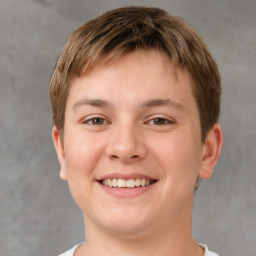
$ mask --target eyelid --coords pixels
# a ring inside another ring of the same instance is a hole
[[[145,122],[146,124],[159,126],[170,125],[176,122],[173,118],[168,117],[160,115],[155,115],[153,116],[149,116],[151,117],[147,119],[149,120]],[[157,119],[161,119],[166,121],[166,123],[157,125],[158,124],[151,123],[155,120]]]
[[[100,125],[104,125],[110,123],[107,119],[107,118],[100,115],[92,115],[88,116],[84,118],[80,121],[80,123],[85,124],[93,125],[98,126],[95,124],[89,122],[91,122],[95,119],[102,119],[104,121],[103,124],[97,124]]]

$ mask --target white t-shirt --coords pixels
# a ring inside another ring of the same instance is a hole
[[[205,249],[205,253],[204,256],[219,256],[219,255],[213,252],[209,251],[207,246],[202,244],[199,245]],[[73,247],[73,248],[66,252],[58,256],[73,256],[75,251],[80,244]]]

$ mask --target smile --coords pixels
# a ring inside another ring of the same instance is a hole
[[[121,179],[114,178],[112,179],[105,179],[100,181],[101,184],[107,187],[122,188],[130,188],[145,187],[150,185],[154,183],[155,181],[156,180],[144,179],[127,179],[129,180]]]

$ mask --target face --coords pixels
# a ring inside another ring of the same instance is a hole
[[[75,79],[72,84],[67,101],[63,142],[59,139],[57,130],[53,128],[53,137],[61,166],[60,174],[63,179],[67,180],[73,197],[83,212],[86,224],[96,226],[101,229],[126,234],[132,234],[165,228],[169,225],[182,225],[190,221],[194,187],[197,176],[205,178],[210,175],[210,170],[204,161],[210,153],[206,145],[201,142],[199,114],[195,99],[193,95],[191,79],[187,72],[174,67],[172,63],[160,53],[152,51],[148,53],[138,51],[122,57],[109,66],[103,66],[85,77]]]

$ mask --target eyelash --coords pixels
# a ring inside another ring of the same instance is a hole
[[[152,119],[149,119],[151,120],[147,122],[148,124],[153,125],[159,126],[166,125],[174,123],[175,122],[168,119],[161,117],[156,117]],[[160,120],[160,123],[156,124],[158,123],[154,123],[154,121],[159,122]]]
[[[167,124],[172,124],[175,122],[166,118],[160,117],[155,117],[144,123],[146,124],[160,126],[169,125]],[[95,126],[99,126],[104,125],[110,123],[105,118],[99,117],[96,116],[86,120],[82,121],[82,123],[91,125]]]
[[[95,116],[97,117],[92,117],[92,118],[85,120],[82,121],[82,123],[87,124],[98,126],[105,124],[109,123],[108,122],[107,120],[101,117],[99,117]],[[101,121],[101,123],[92,123],[95,121]]]

